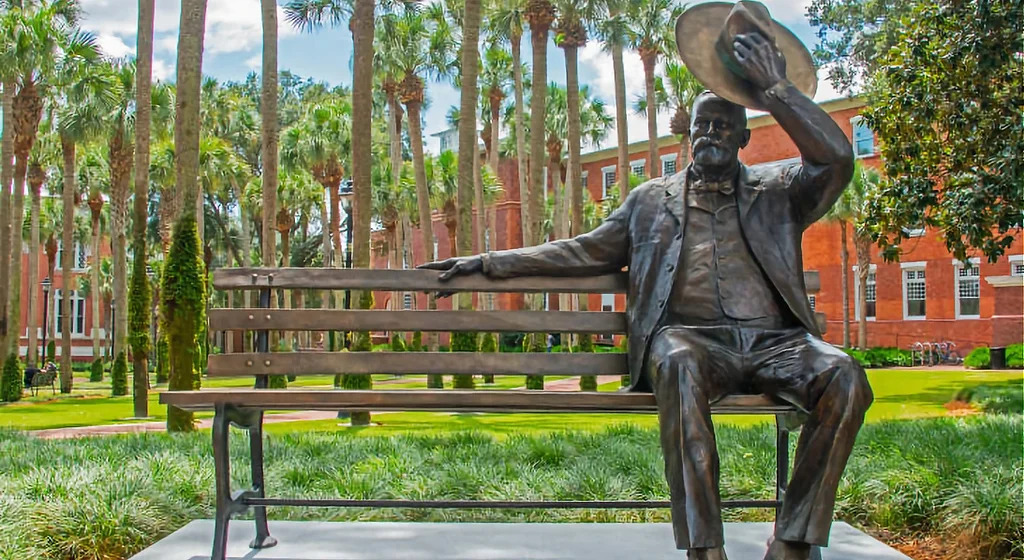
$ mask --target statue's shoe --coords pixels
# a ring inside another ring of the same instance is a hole
[[[820,547],[803,543],[794,543],[786,541],[776,540],[773,535],[768,541],[768,550],[763,560],[821,560],[821,556]]]
[[[725,551],[723,547],[712,548],[692,549],[687,551],[687,560],[728,560]]]

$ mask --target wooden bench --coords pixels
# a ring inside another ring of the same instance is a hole
[[[26,388],[30,390],[33,396],[37,396],[39,388],[49,385],[51,388],[51,393],[56,394],[55,386],[59,371],[57,365],[52,362],[47,362],[42,369],[31,367],[25,369],[24,376],[24,384]]]
[[[210,390],[161,393],[159,402],[191,411],[214,410],[213,443],[216,478],[216,509],[213,560],[224,560],[229,518],[254,508],[257,536],[250,546],[261,549],[276,544],[267,527],[267,506],[299,506],[411,508],[668,508],[668,501],[490,501],[373,499],[366,500],[269,498],[265,496],[262,431],[263,415],[266,410],[295,410],[604,413],[656,413],[654,396],[642,393],[438,390],[268,390],[268,375],[340,374],[549,375],[620,375],[628,373],[625,353],[428,353],[312,352],[268,353],[269,331],[429,331],[625,333],[625,312],[518,311],[421,311],[294,309],[268,309],[272,290],[342,290],[540,293],[624,293],[627,285],[625,274],[573,279],[539,277],[493,280],[481,276],[459,277],[441,285],[434,270],[381,270],[252,268],[215,270],[213,284],[216,290],[257,290],[260,308],[210,310],[210,331],[247,331],[253,335],[255,352],[210,355],[207,372],[210,377],[255,376],[254,389]],[[714,414],[759,414],[776,416],[777,440],[776,500],[724,500],[723,507],[778,508],[788,480],[790,428],[796,425],[797,409],[760,395],[731,395],[712,405]],[[228,432],[232,424],[249,432],[252,488],[234,494],[230,487]],[[805,274],[810,291],[817,291],[817,273]]]

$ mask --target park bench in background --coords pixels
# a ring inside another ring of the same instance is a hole
[[[25,388],[30,389],[33,396],[36,396],[40,387],[50,386],[52,395],[56,393],[55,386],[59,371],[57,365],[52,362],[47,362],[42,369],[31,367],[25,369],[24,376],[24,382]]]
[[[654,395],[642,393],[432,390],[267,390],[269,375],[349,374],[542,375],[620,375],[628,373],[625,353],[472,353],[268,352],[270,330],[299,331],[429,331],[625,333],[626,313],[554,311],[464,311],[269,309],[271,290],[345,290],[540,293],[623,293],[628,285],[624,273],[588,278],[530,277],[494,280],[479,276],[459,277],[441,285],[436,270],[403,270],[253,268],[215,270],[213,283],[216,290],[256,290],[261,308],[210,310],[211,331],[251,331],[256,352],[210,355],[208,368],[209,377],[256,376],[254,389],[209,390],[161,393],[161,403],[189,410],[214,410],[213,446],[216,475],[216,510],[213,560],[224,560],[229,518],[254,507],[257,537],[250,546],[263,549],[276,543],[267,530],[267,506],[303,506],[405,508],[668,508],[668,501],[490,501],[373,499],[367,500],[269,498],[265,496],[262,433],[263,413],[268,410],[322,410],[375,411],[656,413]],[[723,507],[778,508],[788,480],[790,428],[794,426],[799,410],[761,395],[729,395],[712,406],[712,413],[775,415],[777,436],[776,500],[724,500]],[[228,434],[231,423],[249,432],[252,488],[233,494],[230,487]],[[818,291],[817,273],[807,273],[804,278],[810,292]]]

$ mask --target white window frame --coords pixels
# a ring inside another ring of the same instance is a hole
[[[917,228],[903,227],[902,229],[906,235],[910,238],[916,238],[925,236],[926,231],[924,227]]]
[[[952,263],[954,267],[954,280],[953,284],[954,290],[955,318],[960,319],[980,319],[980,290],[981,286],[980,263],[980,258],[976,257],[968,258],[968,266],[979,268],[979,274],[975,278],[978,285],[979,295],[979,314],[961,314],[960,292],[959,290],[961,281],[960,270],[964,267],[964,263],[957,259],[953,259]]]
[[[672,173],[674,174],[679,172],[678,165],[678,153],[672,153],[670,154],[665,154],[660,156],[661,166],[661,176],[671,176],[666,174],[665,167],[668,162],[676,162],[677,164],[676,170]]]
[[[902,304],[903,310],[903,319],[909,321],[926,320],[928,308],[927,301],[927,272],[926,261],[916,261],[914,262],[901,263]],[[920,270],[925,272],[925,315],[921,316],[909,316],[908,311],[908,284],[906,274],[907,270]]]
[[[608,184],[607,178],[609,173],[616,173],[616,165],[611,165],[601,168],[602,178],[602,200],[608,197],[609,188],[612,186]]]
[[[877,153],[877,149],[874,132],[864,124],[864,127],[868,129],[871,133],[872,138],[871,151],[866,153],[857,153],[857,143],[856,130],[858,126],[862,124],[864,120],[863,117],[858,115],[850,119],[851,129],[851,143],[853,146],[855,157],[859,159],[861,158],[874,157]]]
[[[88,327],[86,319],[86,298],[80,295],[76,289],[71,292],[71,305],[72,319],[71,324],[72,330],[71,332],[72,338],[85,338]],[[60,317],[62,298],[62,292],[60,289],[52,290],[51,297],[53,298],[51,302],[52,307],[52,320],[55,321],[54,328],[55,337],[62,335]],[[82,319],[82,327],[80,330],[76,329],[76,317],[80,312]]]
[[[816,311],[816,295],[814,294],[810,294],[806,297],[808,297],[808,301],[812,311]]]
[[[1015,269],[1018,266],[1024,266],[1024,254],[1020,255],[1010,255],[1008,258],[1010,266],[1010,276],[1024,276],[1024,270],[1020,273],[1016,272]]]
[[[588,188],[588,172],[584,170],[581,174],[581,186],[584,190]]]
[[[859,268],[856,264],[852,268],[853,272],[854,288],[854,317],[858,322],[860,319],[860,280],[858,272]],[[875,301],[876,307],[875,312],[875,316],[870,316],[865,319],[869,322],[876,320],[878,308],[877,293],[877,265],[872,263],[869,267],[869,274],[875,274],[875,281],[876,297]]]
[[[631,174],[646,178],[646,160],[642,159],[630,161],[629,165]],[[635,167],[641,167],[644,172],[639,174],[635,172]]]
[[[81,272],[88,269],[89,258],[91,255],[91,249],[90,245],[79,240],[74,240],[72,254],[73,260],[72,271],[77,272]],[[57,239],[58,249],[55,261],[55,270],[62,270],[63,266],[62,260],[64,257],[62,240]],[[80,252],[83,256],[84,266],[78,267],[78,255]]]

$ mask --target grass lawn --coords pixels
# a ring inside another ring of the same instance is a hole
[[[997,372],[981,370],[879,370],[867,371],[875,394],[875,403],[868,412],[868,421],[887,419],[943,416],[947,411],[943,406],[957,390],[966,386],[1023,379],[1020,371]],[[478,414],[395,413],[375,415],[381,425],[355,431],[370,433],[412,431],[419,432],[448,431],[454,429],[482,429],[496,434],[515,433],[523,430],[546,431],[568,429],[600,429],[626,420],[642,426],[655,426],[655,415],[576,414]],[[93,383],[77,379],[73,395],[50,395],[46,392],[18,403],[0,405],[0,426],[26,430],[133,422],[131,396],[109,398],[109,382]],[[391,389],[425,388],[425,376],[409,376],[397,378],[387,375],[375,375],[375,387]],[[338,429],[337,421],[302,421],[268,426],[271,431]],[[313,375],[300,377],[289,386],[328,389],[333,385],[333,375]],[[205,387],[250,387],[252,382],[250,377],[205,379]],[[494,385],[477,385],[482,389],[509,389],[523,386],[523,378],[518,376],[498,376]],[[764,416],[722,416],[716,418],[719,423],[754,424],[768,421]],[[165,408],[157,403],[158,395],[165,387],[160,385],[150,395],[150,413],[155,421],[165,419]],[[619,386],[618,381],[601,385],[598,390],[615,391]],[[565,377],[548,376],[549,381]],[[446,386],[450,388],[450,378],[446,378]]]

